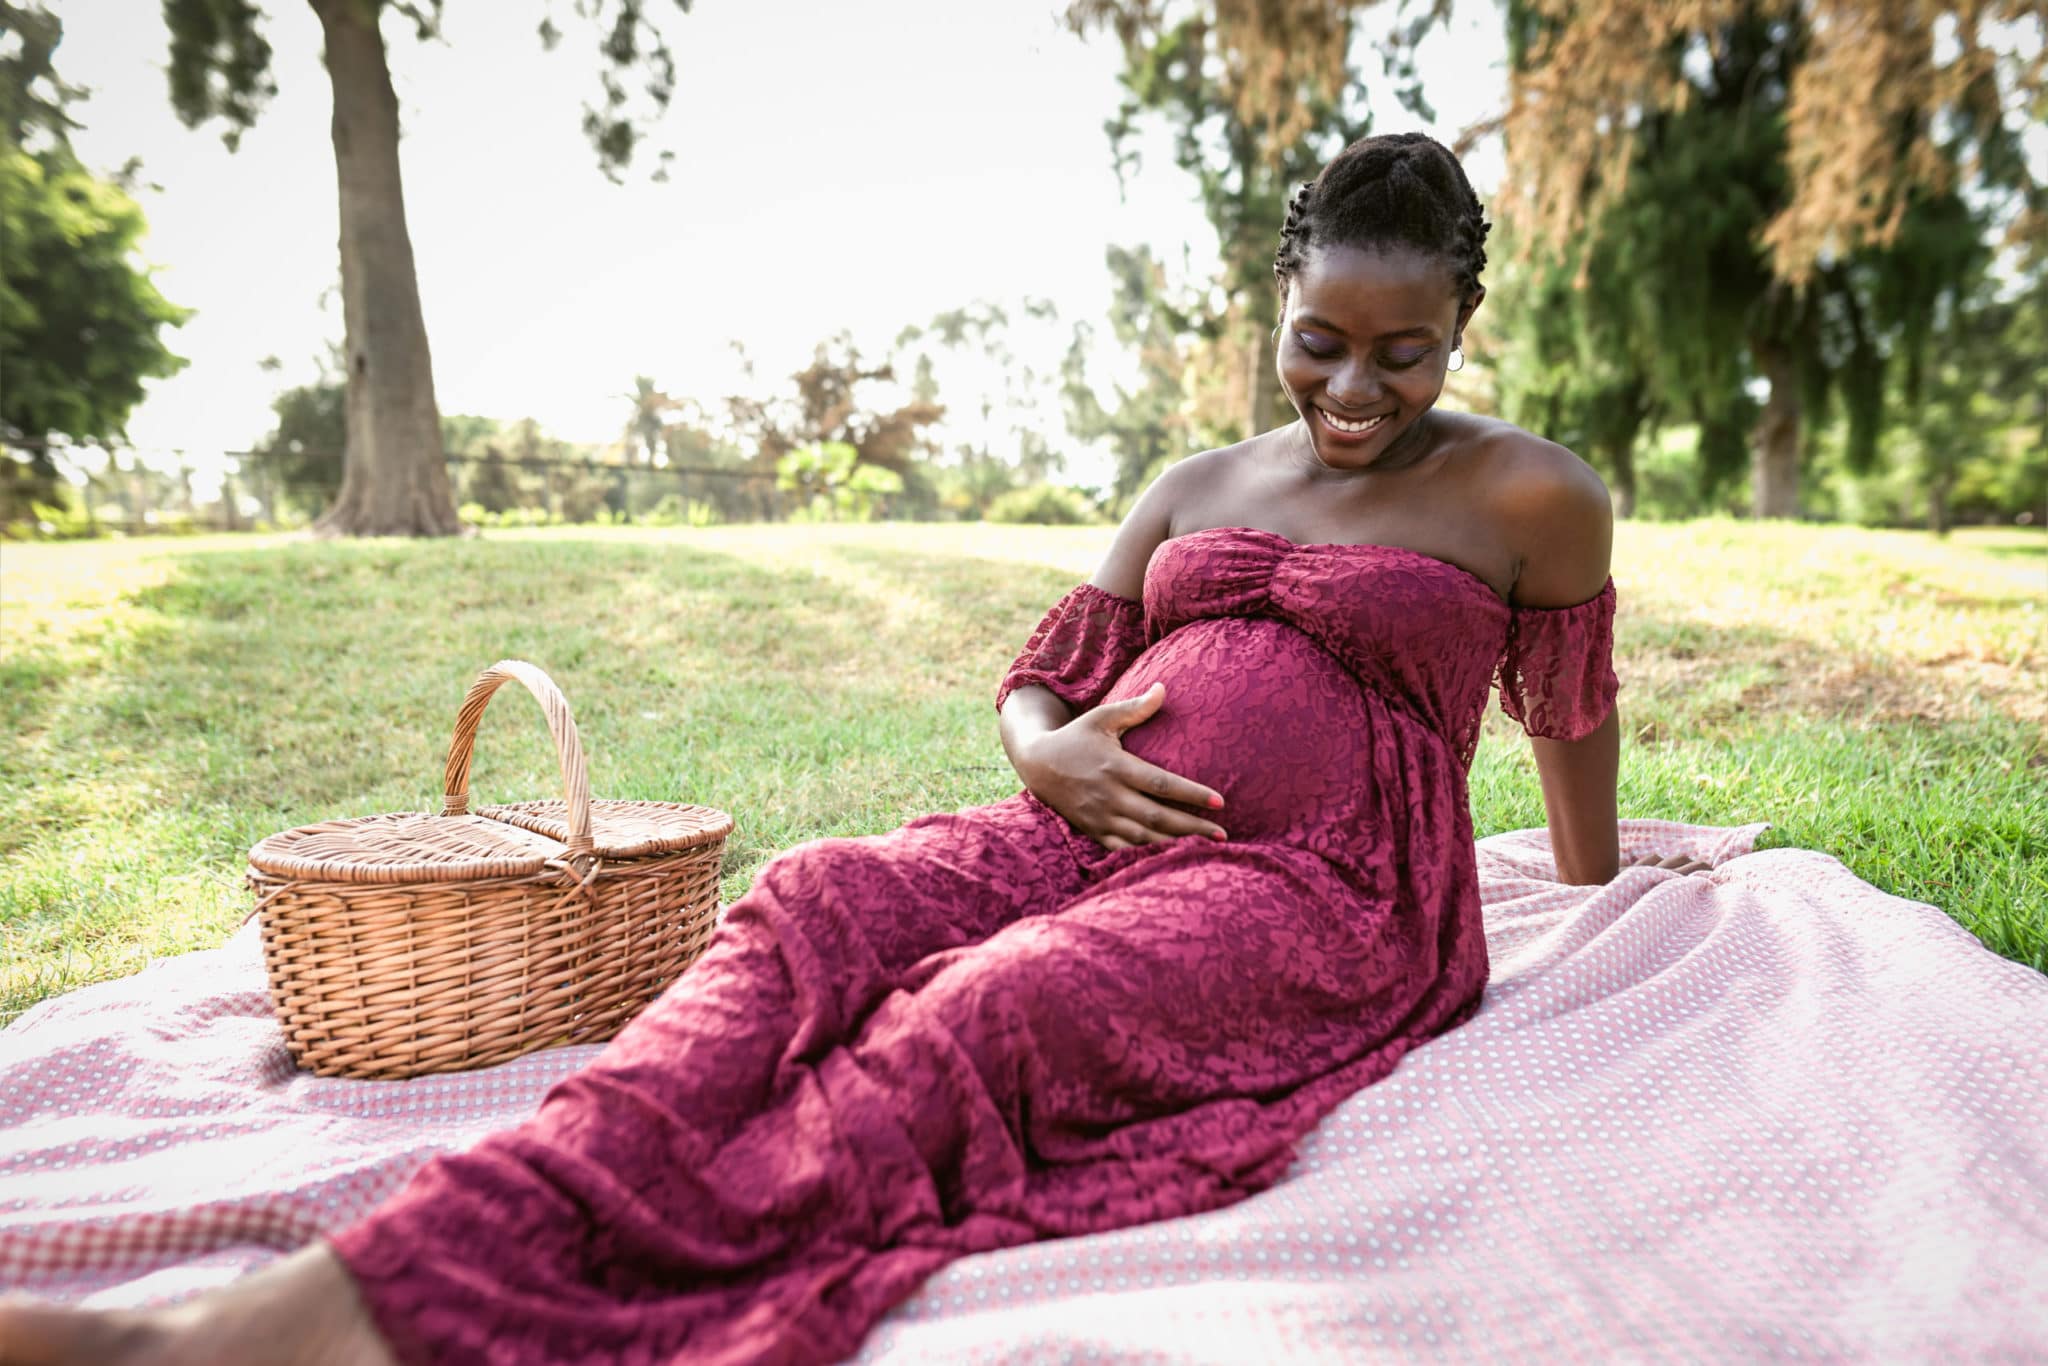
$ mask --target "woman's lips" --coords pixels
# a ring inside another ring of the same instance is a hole
[[[1387,418],[1389,414],[1380,414],[1361,419],[1349,419],[1333,414],[1319,405],[1315,405],[1316,412],[1322,418],[1325,431],[1334,438],[1343,441],[1360,441],[1370,436]]]

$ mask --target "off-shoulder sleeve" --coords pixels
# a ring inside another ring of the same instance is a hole
[[[1611,577],[1598,595],[1582,604],[1561,608],[1514,607],[1506,648],[1498,671],[1501,708],[1532,736],[1575,741],[1596,729],[1612,710],[1619,686],[1612,664],[1615,588]]]
[[[1045,615],[1002,680],[995,700],[998,710],[1013,690],[1030,685],[1047,687],[1078,712],[1097,706],[1118,678],[1146,647],[1143,605],[1085,583],[1070,592]]]

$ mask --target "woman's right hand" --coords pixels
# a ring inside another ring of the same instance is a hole
[[[1156,683],[1139,697],[1102,705],[1032,739],[1017,764],[1026,788],[1084,833],[1110,850],[1192,836],[1224,840],[1224,828],[1183,808],[1220,810],[1224,799],[1215,791],[1129,754],[1121,745],[1122,734],[1156,714],[1165,697],[1164,684]]]

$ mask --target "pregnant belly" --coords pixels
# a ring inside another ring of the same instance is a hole
[[[1217,816],[1233,839],[1278,836],[1357,817],[1370,773],[1375,718],[1356,680],[1332,656],[1295,628],[1273,620],[1224,618],[1188,624],[1151,647],[1119,679],[1108,700],[1138,696],[1157,681],[1166,685],[1161,711],[1122,737],[1127,752],[1222,792],[1227,805]]]

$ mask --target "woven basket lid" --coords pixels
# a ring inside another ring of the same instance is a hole
[[[652,801],[592,800],[590,804],[593,850],[604,859],[628,859],[682,851],[724,839],[734,827],[729,814],[709,807]],[[566,803],[558,799],[478,807],[477,814],[560,841],[567,841],[569,831]]]
[[[540,832],[476,815],[449,817],[420,813],[396,813],[332,821],[293,829],[267,837],[252,848],[248,860],[254,868],[274,876],[324,882],[383,885],[456,882],[534,875],[567,852],[565,844]]]

